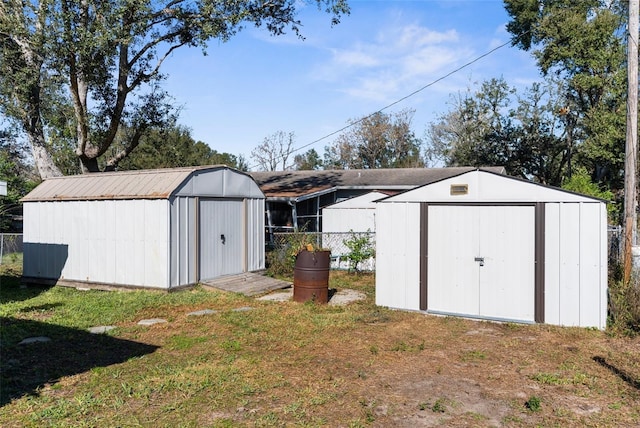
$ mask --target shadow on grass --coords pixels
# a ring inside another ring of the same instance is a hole
[[[0,275],[0,304],[10,303],[13,302],[27,300],[35,297],[51,288],[51,286],[41,285],[33,285],[31,284],[27,286],[22,284],[20,274],[15,274],[12,272]]]
[[[600,356],[594,356],[593,360],[608,369],[632,387],[640,391],[640,379],[636,379],[631,375],[623,370],[607,362],[605,358]]]
[[[113,337],[103,334],[92,334],[86,331],[28,320],[0,317],[0,325],[3,332],[0,352],[2,356],[2,363],[0,377],[0,407],[13,400],[26,395],[38,395],[38,389],[47,384],[55,383],[62,377],[82,373],[96,367],[102,367],[124,362],[131,358],[153,353],[159,347]],[[18,344],[21,340],[30,337],[48,337],[51,341],[26,344]]]

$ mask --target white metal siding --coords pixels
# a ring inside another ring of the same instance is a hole
[[[333,209],[327,209],[323,210],[322,223],[322,232],[332,232],[345,233],[350,231],[359,232],[375,232],[375,208],[356,208],[342,209],[337,208]]]
[[[532,322],[534,318],[534,294],[535,208],[524,206],[430,206],[428,216],[428,309],[432,311],[497,319],[508,319]],[[478,257],[484,260],[481,265]]]
[[[129,285],[164,288],[168,286],[166,263],[168,251],[167,232],[168,204],[166,200],[136,200],[116,201],[25,202],[25,240],[24,275],[28,277],[92,282],[119,285]]]
[[[380,204],[377,208],[377,215],[378,224],[384,224],[385,228],[378,228],[376,239],[376,304],[384,306],[414,310],[419,310],[419,285],[420,265],[419,261],[420,245],[419,225],[420,221],[420,204],[396,203],[398,204]]]
[[[560,289],[560,295],[559,299],[561,303],[560,318],[560,324],[567,326],[579,326],[580,281],[580,212],[578,204],[561,204],[560,217],[560,275],[559,279]]]
[[[197,199],[192,197],[178,197],[173,200],[171,204],[171,233],[170,238],[171,246],[170,271],[171,287],[190,285],[197,283],[196,272],[196,250],[197,240],[196,231],[197,207],[196,203]]]
[[[579,204],[580,210],[580,257],[579,261],[580,269],[580,296],[579,325],[584,326],[597,326],[601,325],[600,315],[599,311],[593,309],[600,307],[600,282],[601,272],[600,255],[598,249],[602,247],[600,234],[596,233],[594,226],[599,226],[600,222],[600,212],[598,204]]]
[[[544,270],[545,294],[544,298],[545,310],[545,322],[554,325],[560,325],[560,254],[561,250],[560,243],[560,203],[546,203],[545,208],[545,261]]]
[[[265,229],[264,220],[265,204],[264,199],[247,199],[246,203],[247,219],[246,217],[247,240],[247,271],[257,271],[265,268],[265,258],[264,254],[265,242]]]
[[[607,227],[608,223],[607,208],[604,203],[600,203],[599,206],[600,215],[599,219],[600,237],[600,245],[599,250],[592,249],[592,251],[598,251],[600,259],[600,270],[599,293],[600,297],[599,302],[599,325],[591,327],[596,327],[600,329],[606,329],[608,310],[608,244]],[[593,310],[598,310],[598,308],[593,308]]]
[[[545,323],[569,326],[594,327],[602,329],[606,328],[607,288],[606,206],[600,203],[546,203],[545,252]]]

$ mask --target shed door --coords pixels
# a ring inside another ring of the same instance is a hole
[[[200,256],[199,260],[200,280],[212,279],[220,276],[240,273],[244,271],[244,263],[245,241],[243,223],[244,219],[243,212],[243,202],[239,200],[201,199],[199,213],[200,234],[199,239]]]
[[[535,206],[429,206],[428,217],[428,237],[427,304],[430,311],[505,320],[534,321],[535,307]]]

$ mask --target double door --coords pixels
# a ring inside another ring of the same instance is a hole
[[[463,206],[429,205],[428,212],[427,307],[430,312],[494,319],[533,322],[535,314],[535,206]]]

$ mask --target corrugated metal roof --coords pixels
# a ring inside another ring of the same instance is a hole
[[[258,184],[267,198],[295,199],[334,188],[346,189],[351,188],[360,188],[376,190],[395,189],[407,189],[427,184],[477,169],[473,167],[451,167],[447,168],[412,168],[340,170],[253,172],[249,173]],[[503,175],[506,170],[502,167],[483,168]]]
[[[98,173],[52,178],[45,180],[21,200],[26,202],[34,201],[92,200],[113,199],[166,199],[192,174],[197,171],[231,169],[223,164],[214,166],[193,167]]]

